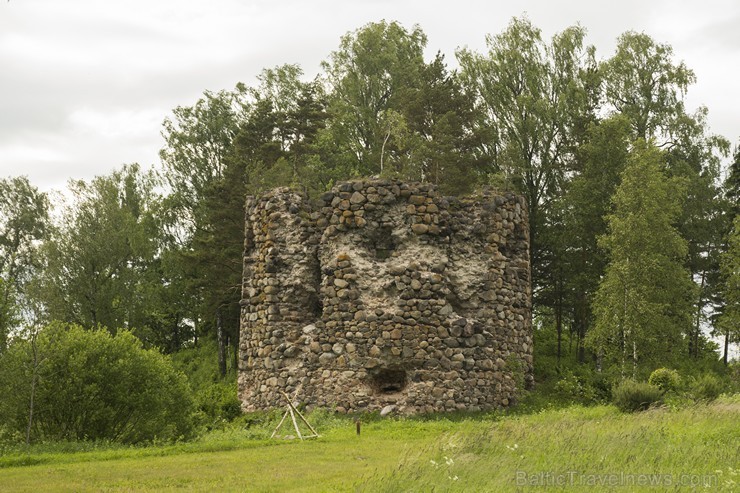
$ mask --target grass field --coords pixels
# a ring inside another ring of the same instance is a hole
[[[707,491],[740,491],[740,400],[736,397],[674,411],[661,409],[635,414],[620,414],[613,406],[577,407],[519,415],[490,414],[467,418],[394,419],[366,422],[359,438],[352,420],[318,413],[312,417],[323,437],[311,441],[268,440],[274,421],[244,430],[210,433],[197,442],[138,448],[95,446],[89,451],[65,452],[42,447],[27,452],[7,450],[0,459],[0,492],[97,491],[370,491],[517,491],[534,489],[544,491],[638,491],[643,490],[668,491],[694,488]]]

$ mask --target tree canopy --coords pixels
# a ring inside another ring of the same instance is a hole
[[[673,225],[680,212],[682,190],[686,187],[677,179],[670,179],[663,174],[663,161],[660,151],[652,144],[639,139],[622,173],[621,182],[613,196],[614,212],[607,217],[608,231],[601,239],[601,245],[608,251],[609,261],[597,292],[594,307],[597,319],[588,339],[596,350],[618,361],[624,375],[626,362],[631,361],[634,378],[640,358],[653,358],[658,365],[670,362],[672,357],[684,353],[685,340],[682,336],[687,333],[691,322],[691,307],[692,291],[695,287],[684,264],[688,252],[687,243]]]
[[[207,340],[217,348],[219,372],[228,376],[237,367],[245,197],[276,186],[292,186],[316,197],[340,180],[375,175],[432,183],[446,194],[467,194],[489,186],[523,194],[529,208],[533,303],[536,331],[554,334],[558,364],[569,359],[583,366],[623,368],[625,374],[689,357],[694,361],[715,357],[708,333],[735,342],[739,152],[722,183],[730,143],[709,131],[706,107],[688,111],[684,97],[697,77],[667,45],[631,30],[618,37],[614,54],[600,58],[582,26],[573,25],[547,39],[527,17],[513,18],[502,32],[487,35],[484,52],[460,49],[453,69],[443,53],[428,55],[429,40],[421,27],[386,21],[370,23],[346,34],[313,76],[295,63],[265,68],[251,84],[239,82],[230,90],[205,91],[196,101],[177,106],[162,124],[161,167],[151,172],[133,163],[88,181],[70,181],[67,205],[53,204],[23,176],[0,180],[0,353],[26,327],[40,327],[55,321],[134,334],[144,345],[170,354]]]

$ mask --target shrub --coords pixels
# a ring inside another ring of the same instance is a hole
[[[557,397],[566,402],[575,402],[587,405],[608,402],[611,398],[611,383],[608,377],[604,374],[591,371],[585,371],[581,368],[577,368],[575,371],[568,369],[563,370],[560,378],[554,385],[552,389]]]
[[[241,407],[241,403],[237,395],[236,382],[218,382],[202,388],[196,395],[197,405],[199,410],[211,424],[216,424],[221,421],[231,422],[242,414]]]
[[[715,399],[721,395],[724,390],[724,386],[720,379],[713,374],[709,373],[706,373],[696,380],[695,380],[691,388],[691,392],[695,399],[710,401]]]
[[[85,330],[79,326],[54,323],[39,333],[35,346],[29,340],[21,340],[14,343],[0,360],[0,395],[11,396],[0,409],[0,418],[17,430],[24,430],[28,422],[30,390],[35,379],[35,400],[32,438],[59,440],[109,440],[128,443],[156,440],[170,440],[188,436],[192,433],[193,400],[185,376],[174,370],[169,359],[154,350],[144,350],[139,340],[128,331],[120,331],[114,336],[104,330]]]
[[[197,347],[192,347],[180,350],[172,356],[173,364],[186,375],[195,396],[196,406],[198,410],[198,422],[209,429],[218,428],[240,416],[242,412],[241,403],[237,395],[237,385],[235,372],[229,372],[226,377],[221,377],[218,366],[218,348],[215,341],[202,339]]]
[[[205,338],[201,338],[196,346],[181,349],[171,355],[174,366],[180,371],[186,375],[192,389],[196,392],[209,387],[221,379],[218,364],[218,347],[216,341]],[[230,375],[236,381],[235,375]]]
[[[638,382],[631,380],[625,380],[614,388],[612,394],[614,404],[621,410],[625,412],[631,412],[648,409],[652,404],[659,402],[662,394],[660,389],[656,386],[645,382]]]
[[[729,381],[730,392],[736,393],[740,392],[740,362],[734,361],[729,364],[727,368],[727,374]]]
[[[554,389],[557,394],[568,400],[587,403],[591,403],[597,401],[597,395],[595,389],[585,381],[569,371],[566,371],[561,379],[555,384]]]
[[[648,380],[649,383],[658,387],[664,392],[669,392],[678,390],[680,383],[680,377],[677,371],[665,368],[658,368],[652,372]]]

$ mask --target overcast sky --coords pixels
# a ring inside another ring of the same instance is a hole
[[[163,141],[160,135],[161,122],[176,105],[192,105],[204,90],[232,89],[238,81],[252,84],[261,69],[287,63],[299,63],[309,77],[317,74],[320,61],[338,46],[340,36],[374,20],[397,20],[408,28],[418,23],[429,37],[428,56],[441,49],[453,65],[455,49],[464,46],[481,51],[485,48],[485,35],[502,32],[512,17],[525,13],[547,38],[577,22],[589,30],[588,42],[595,45],[600,59],[612,55],[617,36],[627,30],[644,31],[657,41],[672,44],[676,60],[682,60],[697,73],[698,82],[688,91],[688,109],[707,105],[711,130],[737,143],[740,139],[740,27],[740,1],[627,0],[605,2],[594,0],[549,1],[399,0],[209,0],[130,0],[123,2],[92,0],[12,0],[0,3],[0,177],[24,174],[43,189],[62,188],[67,180],[105,174],[124,163],[159,165],[158,153]]]

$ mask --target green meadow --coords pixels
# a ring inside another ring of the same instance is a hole
[[[41,444],[28,449],[5,449],[0,460],[0,492],[167,491],[306,491],[310,492],[345,491],[388,492],[411,491],[670,491],[688,489],[708,491],[740,491],[740,400],[737,396],[678,409],[661,408],[627,415],[610,406],[571,407],[518,414],[491,413],[472,416],[437,416],[383,419],[368,415],[358,437],[353,420],[318,411],[308,416],[322,435],[317,440],[269,439],[280,415],[274,413],[223,431],[214,431],[193,442],[163,446],[129,447],[101,444]]]

